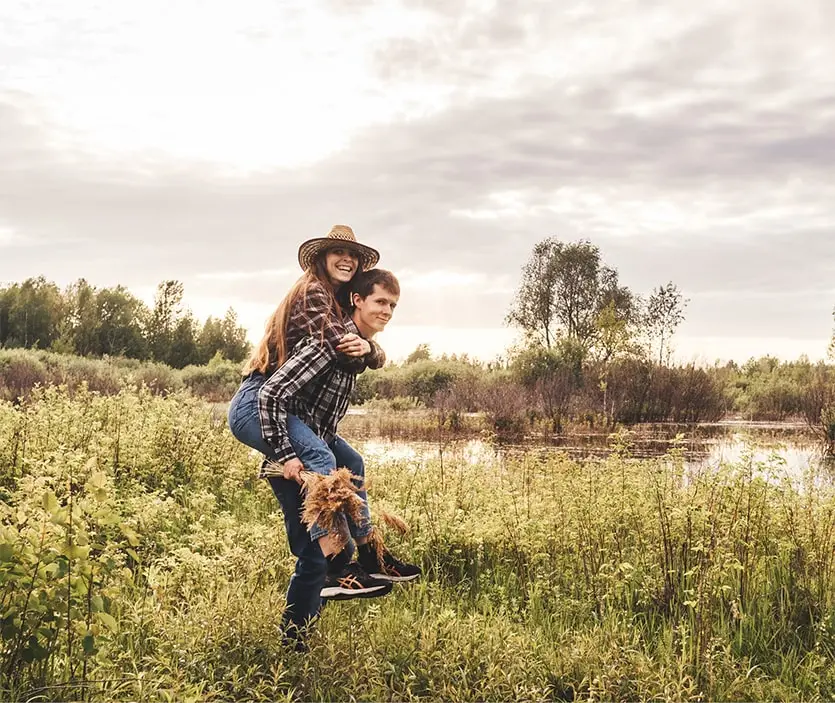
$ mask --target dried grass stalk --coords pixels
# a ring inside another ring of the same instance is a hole
[[[370,534],[368,544],[375,552],[378,564],[382,565],[384,562],[384,556],[386,549],[382,536],[379,530],[375,526]]]
[[[335,540],[340,548],[344,547],[348,540],[346,516],[356,523],[362,522],[364,502],[357,494],[359,489],[352,479],[359,479],[344,467],[326,475],[305,471],[300,473],[303,482],[302,491],[305,496],[301,521],[309,529],[315,524],[327,530]]]
[[[385,525],[398,532],[399,534],[404,535],[408,534],[409,528],[406,522],[398,516],[387,512],[383,510],[376,510],[375,512],[379,515]]]
[[[407,534],[409,530],[408,526],[403,519],[398,516],[388,513],[383,510],[377,510],[377,514],[381,517],[384,524],[397,531],[402,535]],[[386,549],[383,537],[380,531],[374,526],[369,537],[369,544],[375,552],[379,564],[384,564],[384,556]]]

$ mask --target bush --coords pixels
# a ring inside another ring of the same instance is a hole
[[[14,349],[16,350],[0,350],[0,396],[5,400],[14,400],[28,396],[32,388],[36,385],[45,385],[48,380],[47,368],[34,353]]]
[[[199,366],[191,365],[184,368],[181,373],[182,381],[185,387],[190,389],[194,394],[215,402],[223,402],[231,399],[241,382],[241,363],[226,360],[221,355],[216,355],[206,366]]]

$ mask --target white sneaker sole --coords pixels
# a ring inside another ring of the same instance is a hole
[[[374,597],[382,594],[377,592],[387,589],[384,584],[379,586],[370,587],[359,589],[353,589],[336,586],[322,588],[320,592],[320,597],[324,599],[341,600],[356,598]]]
[[[421,574],[416,574],[409,576],[394,576],[386,574],[380,573],[372,573],[374,574],[369,574],[371,577],[376,579],[394,582],[406,582],[414,580],[419,578]]]

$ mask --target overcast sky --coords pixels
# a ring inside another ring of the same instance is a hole
[[[533,244],[547,236],[595,242],[626,284],[641,294],[672,279],[691,301],[676,344],[680,359],[746,358],[762,354],[823,356],[832,330],[835,282],[835,8],[834,0],[516,0],[509,2],[426,0],[1,0],[0,5],[0,284],[42,274],[62,285],[83,276],[96,286],[123,284],[147,300],[166,277],[184,281],[187,303],[201,319],[233,306],[255,341],[265,320],[297,275],[296,250],[302,240],[325,234],[333,223],[350,224],[360,240],[378,248],[403,285],[401,306],[382,340],[392,358],[404,357],[418,342],[430,342],[433,352],[465,352],[492,359],[513,338],[502,322]]]

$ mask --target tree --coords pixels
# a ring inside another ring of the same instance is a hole
[[[182,314],[183,283],[175,280],[165,280],[158,285],[153,307],[147,324],[147,338],[152,357],[156,360],[166,362],[170,355],[174,331]]]
[[[11,337],[10,318],[10,311],[12,303],[16,295],[16,287],[9,286],[9,287],[0,288],[0,347],[7,347],[7,341]]]
[[[519,327],[531,338],[550,348],[557,336],[555,306],[556,284],[556,269],[554,262],[559,255],[562,244],[553,238],[548,238],[536,244],[527,263],[523,268],[521,284],[506,319],[507,323]]]
[[[0,315],[2,322],[2,344],[8,347],[47,348],[58,338],[60,321],[62,316],[62,298],[56,285],[41,276],[34,278],[29,278],[21,284],[14,284],[3,291],[2,309]]]
[[[833,332],[832,337],[828,350],[828,354],[829,358],[835,360],[835,328],[833,328]],[[835,308],[833,311],[833,318],[835,321]]]
[[[196,322],[189,311],[177,318],[170,336],[170,343],[163,361],[174,368],[183,368],[188,365],[199,363],[196,329]]]
[[[224,346],[224,332],[222,322],[220,319],[210,316],[206,320],[197,338],[197,343],[199,363],[206,364],[217,352],[222,350]]]
[[[83,277],[66,287],[63,297],[64,314],[60,326],[60,341],[63,347],[79,355],[85,356],[95,354],[101,354],[99,347],[99,335],[98,330],[100,317],[97,302],[97,291]]]
[[[660,365],[668,364],[672,353],[671,340],[677,328],[684,319],[684,311],[689,301],[684,299],[680,291],[671,281],[664,286],[660,286],[654,290],[647,301],[645,313],[645,327],[650,347],[650,352],[654,357],[654,349],[657,345],[657,360]]]
[[[245,328],[239,324],[236,312],[230,307],[226,312],[221,325],[223,346],[222,344],[221,351],[226,359],[236,362],[241,362],[246,358],[250,351],[251,347],[247,339],[247,332]]]
[[[247,339],[247,332],[245,328],[239,325],[237,315],[230,306],[222,320],[211,316],[207,318],[197,337],[198,363],[205,364],[218,353],[225,359],[237,362],[244,361],[250,350],[250,345]]]
[[[405,361],[405,364],[412,364],[421,361],[429,361],[431,357],[430,349],[428,343],[421,343],[409,354]]]
[[[132,358],[146,359],[149,355],[149,346],[142,332],[150,314],[145,303],[135,297],[122,285],[111,288],[99,290],[96,299],[99,323],[98,328],[98,353],[114,356],[120,355]]]
[[[635,346],[633,343],[634,333],[632,322],[634,317],[631,308],[627,314],[623,314],[623,310],[619,310],[614,301],[610,301],[603,309],[598,316],[597,323],[597,347],[600,361],[605,363],[619,356],[632,352]]]
[[[522,282],[506,319],[519,327],[531,338],[550,349],[561,336],[578,343],[586,354],[600,342],[604,328],[610,330],[615,322],[623,329],[635,320],[634,296],[628,288],[619,285],[617,270],[602,264],[599,248],[587,241],[566,244],[549,237],[535,246],[530,259],[523,269]],[[611,343],[603,355],[614,353]]]

